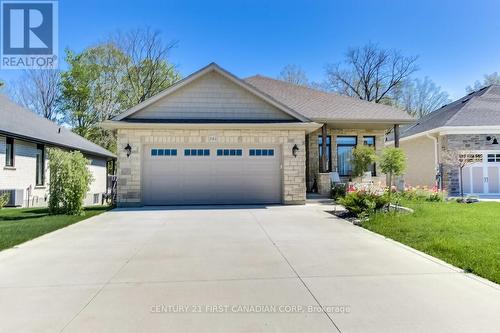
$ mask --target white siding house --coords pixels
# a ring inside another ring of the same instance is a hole
[[[51,147],[59,147],[66,150],[80,150],[89,161],[89,168],[92,174],[93,180],[84,202],[85,205],[102,204],[103,194],[107,192],[107,161],[114,160],[114,155],[110,152],[63,128],[13,103],[4,96],[0,96],[0,192],[10,192],[12,197],[9,205],[21,207],[39,207],[48,205],[50,174],[48,167],[47,149]]]

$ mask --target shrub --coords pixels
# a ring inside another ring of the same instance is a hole
[[[92,181],[92,176],[88,168],[88,161],[79,151],[68,152],[53,148],[49,152],[50,184],[49,182],[49,210],[51,214],[58,214],[79,215],[83,214],[83,200],[89,189],[89,186]]]
[[[0,209],[1,209],[8,203],[10,198],[10,194],[7,192],[1,195],[0,196]]]
[[[345,197],[347,190],[345,185],[343,184],[335,184],[332,186],[331,193],[331,198],[335,200]]]
[[[424,186],[423,188],[417,187],[411,187],[406,189],[399,194],[399,198],[411,201],[418,201],[439,202],[444,201],[445,196],[445,192],[437,190],[430,190]]]
[[[349,212],[359,217],[365,216],[376,211],[381,209],[389,203],[389,199],[387,195],[381,195],[373,193],[366,191],[355,191],[347,194],[344,198],[340,199],[340,204],[344,206]]]
[[[362,176],[365,172],[369,171],[370,166],[376,161],[376,155],[375,150],[371,147],[362,145],[353,149],[351,161],[353,168],[353,176],[358,177]]]

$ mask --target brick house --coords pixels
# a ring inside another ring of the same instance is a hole
[[[342,177],[349,178],[351,170],[350,153],[357,144],[367,144],[379,150],[383,147],[385,134],[388,129],[413,122],[412,118],[405,113],[394,108],[291,84],[258,75],[242,80],[217,65],[212,63],[175,84],[171,87],[109,121],[103,123],[104,127],[116,130],[118,142],[118,205],[124,206],[179,204],[265,204],[270,203],[303,204],[314,183],[323,194],[329,191],[329,172],[337,170]],[[375,164],[372,171],[375,177],[380,175]]]
[[[418,185],[433,186],[437,185],[446,190],[452,195],[460,194],[460,181],[459,168],[451,166],[444,158],[449,151],[466,152],[476,155],[476,162],[465,167],[463,171],[463,188],[465,194],[482,195],[500,195],[500,85],[491,85],[469,94],[453,102],[446,105],[424,117],[413,125],[401,128],[400,141],[400,147],[405,150],[408,158],[408,168],[404,177],[407,184],[414,186]],[[387,144],[393,144],[389,140]]]

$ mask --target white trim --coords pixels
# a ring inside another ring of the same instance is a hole
[[[129,122],[109,120],[101,123],[101,127],[108,129],[270,129],[279,129],[302,130],[306,130],[307,132],[311,132],[321,128],[322,125],[313,122],[281,123],[155,123]]]
[[[139,111],[165,97],[169,95],[193,81],[213,71],[218,73],[231,81],[240,87],[244,89],[287,114],[301,121],[306,122],[310,121],[309,119],[300,114],[277,101],[270,96],[258,90],[252,86],[219,66],[215,63],[212,63],[194,73],[154,96],[114,117],[113,120],[118,121],[123,119]]]

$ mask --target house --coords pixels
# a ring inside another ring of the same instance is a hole
[[[351,175],[350,153],[357,144],[367,144],[378,150],[383,147],[385,134],[388,129],[413,122],[412,118],[405,113],[391,107],[303,87],[261,76],[255,76],[242,80],[212,62],[164,91],[103,124],[107,128],[115,130],[117,134],[118,156],[118,204],[122,206],[180,204],[265,204],[269,203],[304,204],[307,190],[312,190],[315,183],[321,193],[328,193],[330,186],[329,172],[336,169],[343,178]],[[380,172],[374,164],[372,173],[377,177]]]
[[[404,177],[407,184],[415,186],[420,185],[433,186],[437,184],[451,194],[456,195],[460,193],[460,178],[459,167],[451,165],[447,159],[450,151],[466,151],[476,156],[477,162],[466,166],[463,171],[463,193],[479,195],[500,195],[500,148],[499,144],[500,136],[500,85],[491,85],[469,94],[427,115],[414,124],[400,129],[400,147],[406,152],[408,160],[408,168]]]
[[[54,123],[12,102],[4,95],[0,95],[0,192],[10,192],[9,206],[31,207],[36,206],[46,206],[48,202],[50,175],[48,168],[47,153],[47,147],[58,147],[64,149],[81,151],[90,161],[89,167],[95,180],[91,183],[89,192],[85,200],[85,205],[101,204],[103,195],[107,190],[107,172],[106,168],[107,162],[115,159],[115,155],[105,149]]]

